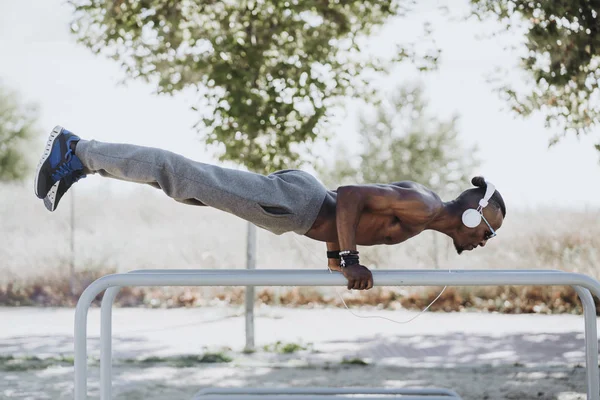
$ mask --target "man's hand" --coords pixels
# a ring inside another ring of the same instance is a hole
[[[369,289],[373,287],[373,279],[371,271],[367,268],[359,264],[355,264],[342,268],[343,275],[347,278],[348,282],[347,289],[353,289],[362,290]]]

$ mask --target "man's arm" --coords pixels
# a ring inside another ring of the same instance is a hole
[[[368,211],[375,212],[381,215],[394,215],[402,208],[407,208],[406,202],[412,197],[407,193],[404,197],[401,192],[408,190],[395,187],[372,185],[363,185],[359,186],[344,186],[337,189],[336,222],[338,236],[338,240],[341,250],[356,250],[356,231],[361,216],[364,211]]]
[[[344,186],[337,189],[336,222],[340,251],[356,251],[356,232],[362,214],[367,211],[381,215],[405,215],[407,221],[421,222],[430,218],[435,207],[435,199],[427,193],[412,189],[386,185],[362,185],[360,186]],[[348,289],[368,289],[373,286],[372,275],[368,269],[359,263],[357,255],[351,255],[353,264],[341,269],[348,280]]]
[[[328,268],[331,270],[339,271],[341,270],[340,265],[340,259],[338,254],[338,258],[328,257]],[[340,247],[338,242],[327,242],[326,244],[328,253],[329,252],[337,252],[339,253]]]

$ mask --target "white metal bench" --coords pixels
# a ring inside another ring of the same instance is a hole
[[[101,400],[111,400],[111,314],[112,304],[120,288],[126,286],[345,286],[345,278],[339,274],[331,274],[326,271],[308,270],[144,270],[131,273],[108,275],[93,282],[82,294],[77,304],[75,316],[75,400],[84,400],[87,396],[87,311],[96,296],[107,289],[102,302],[101,343]],[[600,400],[600,381],[598,371],[598,341],[596,325],[596,309],[590,292],[600,298],[600,282],[581,274],[543,270],[455,270],[451,271],[435,270],[382,270],[373,272],[374,284],[382,286],[476,286],[501,285],[571,285],[577,291],[584,308],[585,331],[587,395],[588,400]],[[350,389],[313,388],[321,393],[306,393],[308,389],[298,388],[275,389],[243,388],[239,393],[237,389],[213,389],[202,391],[195,397],[199,400],[248,400],[262,398],[266,395],[274,399],[299,400],[326,400],[354,398],[358,395],[366,396],[370,399],[396,398],[406,400],[415,399],[460,399],[454,391],[434,392],[441,389],[412,389],[413,393],[385,393],[394,389],[365,388],[365,393],[360,388]],[[267,393],[270,389],[278,393]]]

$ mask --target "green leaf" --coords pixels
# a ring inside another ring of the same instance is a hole
[[[0,181],[15,181],[24,179],[29,171],[29,164],[25,158],[27,151],[27,146],[36,133],[34,126],[38,115],[37,107],[33,105],[26,105],[20,104],[16,94],[5,87],[0,85]]]

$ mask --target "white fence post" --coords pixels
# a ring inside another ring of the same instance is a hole
[[[246,352],[252,352],[255,350],[254,329],[254,303],[255,293],[254,286],[246,286],[245,297],[245,320],[246,342],[244,350]],[[256,258],[257,230],[255,225],[249,222],[248,221],[247,236],[246,267],[248,270],[252,270],[256,269]]]

